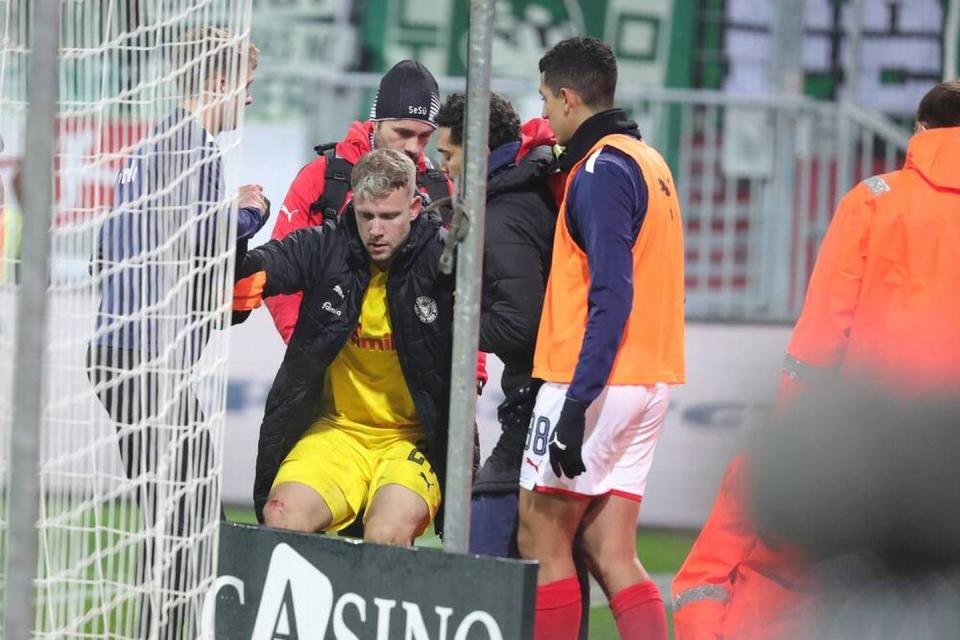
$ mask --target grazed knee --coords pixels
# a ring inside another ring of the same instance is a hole
[[[287,525],[287,517],[288,513],[287,506],[283,500],[273,498],[268,500],[263,509],[264,523],[268,526],[279,528],[289,528]]]

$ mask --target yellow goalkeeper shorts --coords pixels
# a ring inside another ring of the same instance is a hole
[[[396,429],[355,425],[346,426],[322,419],[314,423],[301,438],[283,461],[273,483],[273,487],[289,482],[303,483],[318,492],[334,516],[326,531],[338,531],[349,526],[369,503],[380,487],[390,484],[398,484],[416,493],[427,503],[430,520],[417,535],[421,535],[435,516],[442,500],[436,473],[416,444],[424,438],[421,428]]]

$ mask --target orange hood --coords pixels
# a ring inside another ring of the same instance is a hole
[[[915,170],[937,189],[960,190],[960,127],[950,127],[925,130],[914,135],[908,146],[905,168]]]

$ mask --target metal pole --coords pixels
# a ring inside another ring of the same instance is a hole
[[[860,79],[862,63],[863,1],[864,0],[852,0],[850,8],[850,21],[848,37],[847,55],[845,59],[845,85],[846,89],[844,93],[845,98],[855,105],[859,105],[860,95]]]
[[[862,37],[862,0],[852,0],[849,32],[847,38],[846,55],[844,59],[844,88],[840,95],[838,126],[838,142],[839,146],[837,192],[842,194],[852,187],[854,178],[854,152],[853,147],[856,142],[854,127],[849,114],[849,106],[859,104],[859,80],[861,61]]]
[[[801,114],[799,99],[803,91],[803,72],[804,2],[799,2],[775,2],[770,71],[771,87],[777,93],[794,99],[774,112],[774,159],[772,179],[767,192],[767,214],[764,218],[764,233],[767,293],[774,315],[779,319],[792,319],[790,289],[793,268],[793,219],[795,213],[796,139],[798,122]]]
[[[960,43],[960,0],[949,0],[945,17],[944,42],[943,50],[944,54],[943,67],[943,81],[952,81],[957,80],[957,69],[958,47]]]
[[[494,0],[471,0],[469,24],[464,184],[463,205],[468,231],[458,250],[457,263],[457,292],[454,310],[454,327],[451,381],[451,398],[445,496],[444,549],[449,552],[466,552],[469,544],[470,508],[476,401],[476,364],[479,326],[486,191],[486,162],[488,139],[492,32],[494,12]]]
[[[24,214],[21,282],[17,299],[17,310],[13,422],[11,428],[11,462],[9,492],[9,533],[6,563],[6,583],[4,592],[5,638],[12,640],[25,640],[30,637],[34,614],[34,595],[33,580],[37,559],[37,532],[35,528],[39,513],[39,457],[42,420],[44,342],[46,326],[46,292],[48,288],[53,175],[54,134],[58,97],[58,60],[60,13],[60,0],[32,2],[31,41],[28,96],[29,105],[26,125],[24,167]]]

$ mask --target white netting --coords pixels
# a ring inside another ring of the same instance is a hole
[[[222,330],[228,323],[236,219],[229,176],[234,174],[252,52],[249,45],[250,0],[61,0],[62,20],[54,212],[43,428],[36,633],[41,638],[186,638],[195,636],[203,597],[215,573],[222,426],[226,401],[227,349]],[[6,148],[0,158],[0,174],[10,186],[23,153],[30,0],[0,0],[0,127]],[[12,400],[15,296],[41,295],[16,289],[14,267],[18,254],[11,237],[18,201],[13,188],[7,194],[0,290],[0,506],[5,514],[10,485],[8,440]]]

